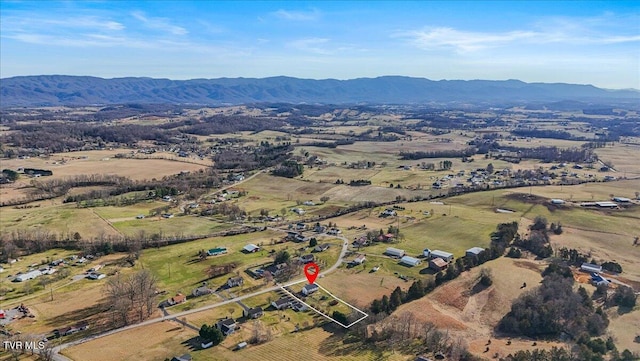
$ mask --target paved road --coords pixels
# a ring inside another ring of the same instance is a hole
[[[161,322],[175,320],[196,313],[233,303],[239,302],[245,299],[253,297],[261,294],[278,290],[282,287],[286,287],[307,281],[305,277],[284,284],[280,284],[245,295],[229,299],[219,302],[194,309],[172,314],[167,313],[161,317],[147,320],[140,323],[130,325],[116,329],[100,334],[91,336],[75,341],[62,344],[53,348],[53,361],[73,361],[59,353],[62,349],[84,343],[93,340],[118,333],[124,331],[146,326]],[[342,236],[332,236],[340,239],[344,242],[339,256],[337,262],[329,268],[320,272],[320,276],[326,275],[336,270],[342,263],[345,255],[348,249],[348,240]]]

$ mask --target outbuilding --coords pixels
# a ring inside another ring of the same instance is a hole
[[[551,199],[551,203],[557,205],[561,205],[565,204],[565,201],[561,199]]]
[[[480,247],[473,247],[467,250],[466,249],[465,255],[468,257],[479,256],[479,254],[486,250],[485,249]]]
[[[258,252],[260,249],[260,247],[254,244],[249,244],[243,247],[243,252],[247,253],[251,253]]]
[[[613,197],[613,201],[620,203],[628,203],[632,200],[629,198],[623,197],[619,197],[615,196],[617,197]]]
[[[426,247],[423,251],[423,256],[426,258],[430,258],[431,254],[431,250],[427,248]]]
[[[453,259],[453,254],[443,251],[437,250],[435,250],[431,252],[431,258],[440,258],[447,262],[451,262]]]
[[[405,255],[405,251],[400,249],[392,248],[394,247],[390,247],[386,249],[385,254],[389,255],[389,256],[401,258],[402,257]]]
[[[403,256],[400,260],[400,264],[406,265],[411,267],[419,265],[421,262],[421,260],[420,259],[408,256]]]
[[[580,268],[581,270],[582,271],[590,273],[598,273],[602,272],[602,266],[588,263],[583,263]]]
[[[429,261],[429,268],[437,272],[441,271],[446,268],[447,268],[448,264],[448,263],[441,258],[434,258]]]
[[[38,270],[34,270],[16,276],[14,279],[14,282],[21,282],[29,280],[34,279],[42,275],[42,272]]]

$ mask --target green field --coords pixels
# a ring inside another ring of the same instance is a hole
[[[207,235],[233,227],[233,224],[224,223],[203,217],[184,215],[178,215],[173,218],[166,219],[159,216],[149,217],[142,219],[135,219],[119,221],[113,223],[114,227],[123,234],[129,236],[137,236],[142,230],[147,234],[159,233],[166,236],[181,235],[187,236],[198,235]]]

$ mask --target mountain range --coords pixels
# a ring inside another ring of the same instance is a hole
[[[501,104],[543,102],[578,101],[587,104],[638,104],[640,100],[640,90],[609,90],[587,85],[556,83],[527,83],[517,80],[494,81],[484,80],[443,80],[435,81],[423,78],[391,76],[345,80],[327,79],[323,80],[303,79],[282,76],[265,78],[229,78],[178,80],[132,77],[107,79],[87,76],[42,75],[38,76],[22,76],[0,79],[0,107],[71,105],[94,105],[140,103],[150,104],[157,103],[214,105],[260,103],[389,104],[466,103]]]

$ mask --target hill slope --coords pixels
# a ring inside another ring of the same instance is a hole
[[[144,78],[121,78],[107,79],[85,76],[41,75],[6,78],[0,81],[0,106],[78,105],[133,103],[218,104],[232,104],[265,102],[308,103],[330,103],[334,104],[367,103],[405,104],[434,102],[441,103],[455,102],[476,103],[546,102],[571,100],[591,103],[636,102],[640,99],[640,92],[633,90],[607,90],[588,85],[527,83],[516,80],[496,81],[474,80],[470,81],[452,80],[433,81],[429,79],[392,76],[346,80],[318,80],[278,77],[256,79],[250,78],[232,78],[177,80]]]

